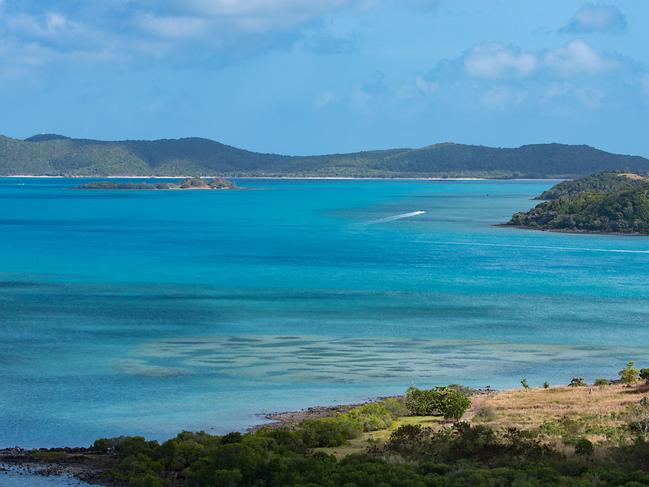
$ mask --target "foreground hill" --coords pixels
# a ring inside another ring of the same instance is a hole
[[[538,205],[527,212],[516,213],[508,224],[521,227],[534,229],[574,232],[618,233],[625,234],[649,234],[649,179],[635,174],[617,174],[609,173],[595,175],[569,182],[561,183],[542,194],[540,198],[555,198]]]
[[[23,140],[0,136],[0,175],[110,176],[115,175],[150,176],[323,176],[354,177],[479,177],[502,178],[522,177],[539,178],[572,178],[598,171],[621,169],[633,172],[649,172],[649,161],[643,157],[612,154],[587,146],[575,146],[555,144],[528,145],[517,148],[495,148],[447,143],[433,145],[417,149],[398,149],[314,156],[290,156],[251,152],[202,138],[169,139],[150,141],[104,141],[68,138],[60,135],[42,134]]]
[[[573,378],[569,387],[551,387],[547,382],[542,389],[531,389],[523,378],[524,389],[503,392],[475,391],[457,385],[426,390],[409,388],[404,397],[383,399],[354,407],[344,407],[296,423],[261,428],[245,434],[234,432],[219,437],[202,432],[183,432],[161,444],[141,437],[100,438],[89,448],[68,448],[32,450],[9,449],[0,451],[0,461],[14,465],[40,466],[46,474],[54,472],[68,473],[99,485],[129,487],[194,487],[219,486],[244,487],[466,487],[470,486],[547,487],[637,487],[649,485],[649,385],[645,383],[649,369],[636,370],[632,361],[620,374],[628,385],[613,384],[604,378],[589,388],[581,377]]]

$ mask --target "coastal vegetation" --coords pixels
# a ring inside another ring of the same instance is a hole
[[[403,397],[385,399],[335,412],[331,416],[263,427],[247,434],[231,433],[220,436],[199,432],[184,432],[162,443],[138,437],[125,437],[97,440],[90,449],[62,450],[38,450],[30,454],[33,461],[66,463],[87,461],[94,466],[89,479],[107,485],[137,487],[208,487],[213,486],[352,487],[585,486],[618,486],[635,487],[649,484],[649,385],[639,380],[640,370],[630,363],[624,370],[629,384],[615,383],[594,388],[582,380],[572,382],[573,387],[539,387],[500,392],[474,391],[454,386],[425,389],[410,388]]]
[[[649,179],[640,175],[624,173],[604,173],[573,181],[560,183],[544,193],[539,198],[551,198],[528,211],[514,214],[508,224],[531,229],[578,232],[616,233],[625,234],[649,234]]]
[[[291,156],[252,152],[202,138],[167,139],[148,141],[139,140],[107,141],[76,139],[50,134],[42,134],[23,140],[0,136],[0,175],[101,176],[177,176],[181,175],[206,176],[217,174],[229,177],[240,176],[315,177],[402,177],[411,178],[434,177],[535,178],[572,178],[595,172],[624,168],[629,171],[649,172],[649,161],[643,157],[612,154],[587,146],[579,145],[545,144],[527,145],[516,148],[497,148],[449,143],[442,143],[414,149],[405,148],[312,156]]]
[[[574,196],[578,194],[591,193],[603,193],[608,194],[629,189],[641,188],[645,186],[649,183],[649,178],[642,175],[619,171],[607,171],[594,174],[574,180],[564,181],[543,192],[535,199],[542,200],[553,200],[568,196]]]
[[[237,189],[237,186],[231,181],[223,179],[205,179],[196,177],[194,178],[187,178],[178,183],[160,182],[154,183],[136,182],[99,181],[87,183],[77,186],[77,189],[104,190],[166,190],[179,189],[183,190],[206,189]]]

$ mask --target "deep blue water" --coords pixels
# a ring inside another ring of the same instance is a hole
[[[223,432],[260,423],[260,413],[399,393],[412,384],[423,386],[456,382],[477,386],[512,387],[525,375],[531,384],[567,382],[573,375],[612,377],[628,359],[644,360],[649,339],[649,238],[558,234],[494,227],[515,212],[535,205],[530,198],[552,185],[553,181],[318,181],[240,180],[248,191],[84,191],[71,189],[79,180],[0,178],[0,446],[88,445],[96,437],[137,434],[164,439],[183,429]],[[417,211],[425,214],[394,220],[389,218]]]

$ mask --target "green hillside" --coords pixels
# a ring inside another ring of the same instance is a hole
[[[591,147],[554,144],[529,145],[516,148],[495,148],[447,143],[416,149],[398,149],[314,156],[290,156],[251,152],[202,138],[169,139],[150,141],[102,141],[70,138],[52,134],[42,134],[23,140],[0,136],[0,175],[30,174],[34,175],[100,176],[117,175],[150,176],[329,176],[352,177],[488,177],[493,178],[540,177],[571,178],[598,171],[620,169],[636,172],[649,172],[649,160],[641,157],[611,154]]]
[[[567,196],[571,196],[582,193],[594,192],[605,193],[610,193],[627,189],[632,189],[645,186],[649,182],[649,178],[632,173],[616,172],[603,172],[575,180],[561,182],[543,193],[536,199],[543,200],[552,200]]]
[[[560,231],[635,234],[649,234],[649,180],[633,175],[621,176],[633,182],[630,188],[609,174],[608,176],[597,175],[574,181],[569,187],[562,183],[549,190],[550,195],[564,194],[544,202],[527,212],[516,213],[508,224],[525,228]],[[602,181],[608,181],[610,184],[601,189]],[[567,188],[574,192],[566,192]]]

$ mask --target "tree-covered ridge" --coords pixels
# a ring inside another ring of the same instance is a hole
[[[603,191],[577,192],[544,202],[527,212],[515,213],[508,224],[533,229],[578,232],[616,233],[627,234],[642,234],[649,235],[649,182],[640,182],[636,187],[608,192]],[[591,187],[590,183],[584,184],[577,180],[572,188]],[[633,187],[638,180],[631,179]],[[617,181],[610,186],[617,187]]]
[[[187,178],[178,183],[160,182],[153,183],[141,182],[98,181],[82,184],[76,187],[78,189],[103,190],[168,190],[177,189],[182,190],[205,189],[215,189],[219,190],[224,189],[238,189],[236,185],[231,181],[219,178],[209,179],[197,178]]]
[[[581,193],[595,192],[598,193],[611,193],[627,189],[643,187],[649,183],[649,178],[642,175],[619,171],[608,171],[595,174],[582,178],[574,180],[562,182],[545,191],[535,199],[544,200],[552,200],[567,196],[572,196]]]
[[[649,161],[643,157],[611,154],[591,147],[556,144],[527,145],[517,148],[496,148],[448,143],[438,144],[416,149],[396,149],[312,156],[288,156],[247,151],[202,138],[167,139],[150,141],[103,141],[83,139],[74,139],[52,134],[44,134],[21,140],[0,136],[0,175],[115,176],[212,176],[217,174],[225,176],[402,177],[572,178],[598,171],[618,169],[640,172],[649,172]]]

